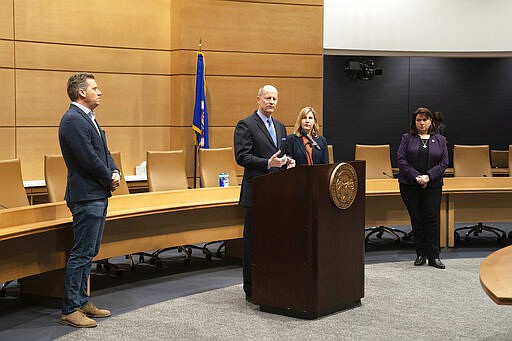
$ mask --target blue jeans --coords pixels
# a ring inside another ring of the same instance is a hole
[[[97,200],[71,203],[67,204],[73,216],[73,246],[70,252],[65,271],[65,278],[62,311],[63,314],[69,314],[82,307],[88,303],[87,285],[93,258],[96,256],[99,250],[103,233],[108,203],[108,199]]]

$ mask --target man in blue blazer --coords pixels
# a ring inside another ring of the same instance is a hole
[[[96,308],[89,300],[87,286],[93,257],[97,256],[100,246],[106,217],[108,202],[111,192],[117,189],[120,183],[121,174],[113,160],[107,146],[105,133],[96,121],[93,109],[100,105],[101,93],[92,74],[88,73],[78,73],[71,76],[67,83],[67,93],[72,102],[68,110],[64,113],[59,126],[59,140],[62,154],[68,169],[65,199],[73,217],[73,246],[69,254],[65,272],[65,278],[62,311],[60,323],[77,327],[95,327],[97,322],[89,317],[107,317],[111,315],[110,311]]]
[[[238,122],[234,134],[234,146],[235,158],[238,164],[244,167],[244,172],[239,203],[244,207],[244,241],[243,270],[244,290],[247,300],[250,301],[252,285],[251,276],[251,242],[252,218],[252,179],[256,176],[263,175],[278,170],[285,165],[289,168],[295,166],[295,161],[285,155],[280,157],[280,141],[286,138],[286,129],[284,125],[272,117],[278,101],[278,91],[274,86],[266,85],[259,89],[257,97],[258,109],[254,113]]]

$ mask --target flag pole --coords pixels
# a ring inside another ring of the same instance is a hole
[[[197,169],[198,153],[199,147],[197,135],[197,131],[194,134],[194,141],[195,139],[194,148],[194,157],[193,176],[193,188],[197,188]],[[202,52],[202,39],[200,36],[199,43],[199,52]]]

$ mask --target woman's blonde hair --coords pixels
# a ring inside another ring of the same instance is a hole
[[[301,125],[301,120],[307,116],[307,114],[311,112],[313,115],[315,122],[311,131],[311,135],[314,136],[319,136],[319,128],[317,116],[315,109],[312,107],[304,107],[300,111],[295,123],[294,128],[294,133],[297,137],[302,135],[301,130],[302,130]]]

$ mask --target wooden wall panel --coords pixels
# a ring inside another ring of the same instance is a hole
[[[13,0],[0,0],[0,38],[9,39],[14,39],[13,30]]]
[[[194,135],[191,128],[195,91],[196,51],[201,37],[206,58],[207,102],[210,117],[210,143],[213,148],[232,144],[233,131],[237,122],[255,110],[257,89],[264,84],[273,84],[280,90],[280,99],[276,116],[290,130],[301,107],[312,104],[319,112],[322,121],[322,62],[323,0],[157,0],[149,2],[126,0],[122,3],[92,0],[85,4],[66,1],[0,0],[0,81],[7,96],[0,96],[0,106],[5,109],[0,116],[1,142],[6,146],[1,153],[22,159],[25,180],[43,179],[43,154],[59,153],[57,129],[61,116],[69,105],[65,87],[69,74],[79,71],[93,72],[103,93],[102,105],[97,109],[99,122],[106,131],[110,149],[121,151],[125,174],[135,174],[135,166],[145,159],[147,150],[184,149],[188,177],[193,176]],[[82,14],[94,7],[94,16]]]
[[[277,87],[279,92],[279,99],[276,117],[286,125],[293,125],[300,109],[305,106],[313,106],[319,113],[319,121],[322,122],[322,78],[288,78],[207,76],[207,106],[209,114],[209,126],[235,126],[237,122],[257,109],[256,97],[258,90],[262,85],[271,84]],[[180,87],[172,85],[173,98],[180,98],[172,103],[172,124],[182,126],[191,125],[194,105],[194,89],[195,80],[194,76],[186,76],[177,78],[173,76],[173,82],[181,82],[182,87],[178,95],[174,91]],[[191,89],[188,95],[185,89]]]
[[[17,126],[47,126],[57,127],[63,114],[69,106],[70,101],[67,96],[66,87],[67,80],[71,74],[70,72],[39,71],[31,70],[17,70],[16,75],[16,98]]]
[[[109,149],[112,151],[120,151],[122,158],[124,174],[131,175],[135,174],[135,166],[139,164],[146,159],[146,150],[170,150],[171,130],[169,127],[105,127]]]
[[[162,0],[142,1],[134,0],[114,1],[92,0],[82,2],[63,0],[42,1],[38,0],[15,0],[16,20],[16,39],[22,40],[83,45],[144,48],[168,50],[170,46],[170,0]]]
[[[166,127],[109,127],[105,128],[108,146],[111,151],[120,151],[123,158],[123,169],[126,175],[131,175],[135,174],[135,166],[139,164],[146,159],[146,150],[169,150],[170,129]],[[17,157],[21,159],[24,179],[44,179],[44,170],[43,162],[45,154],[61,154],[58,139],[58,127],[24,127],[22,128],[17,128]]]
[[[293,4],[298,5],[296,4],[309,5],[323,5],[324,0],[227,0],[225,1],[244,2],[257,2],[266,3],[287,4]]]
[[[0,67],[13,68],[14,66],[14,45],[13,41],[1,40],[0,41]]]
[[[80,71],[122,73],[149,74],[161,74],[168,75],[170,71],[170,52],[166,51],[139,50],[108,48],[77,46],[37,43],[21,42],[17,42],[16,47],[16,67],[26,69],[36,69],[70,71]]]
[[[0,126],[9,126],[14,127],[15,123],[15,96],[14,85],[15,87],[14,78],[14,70],[10,69],[0,69],[0,85],[1,89],[0,100]]]
[[[323,60],[321,54],[310,55],[296,54],[266,54],[207,51],[204,52],[206,69],[206,76],[220,76],[224,75],[235,76],[256,76],[261,77],[265,76],[284,77],[321,77],[323,70]],[[195,75],[196,71],[197,51],[172,51],[171,72],[174,75]]]
[[[3,148],[0,148],[0,160],[12,159],[16,157],[15,146],[15,128],[0,127],[0,144]]]
[[[321,54],[323,50],[323,7],[319,5],[315,6],[302,6],[282,4],[226,1],[198,0],[193,1],[185,0],[174,0],[171,4],[171,49],[187,49],[196,50],[201,37],[203,49],[207,50],[272,53],[302,53]]]
[[[16,154],[21,162],[22,171],[24,180],[31,180],[44,179],[44,154],[61,154],[58,139],[58,127],[22,127],[20,128],[16,128]]]
[[[162,76],[119,74],[107,74],[99,73],[94,75],[102,94],[101,103],[97,110],[98,120],[103,127],[111,125],[129,126],[152,125],[170,125],[170,76]],[[67,95],[66,88],[67,81],[72,72],[41,71],[27,70],[18,70],[16,76],[17,100],[17,126],[58,126],[62,115],[69,106],[70,101]]]

